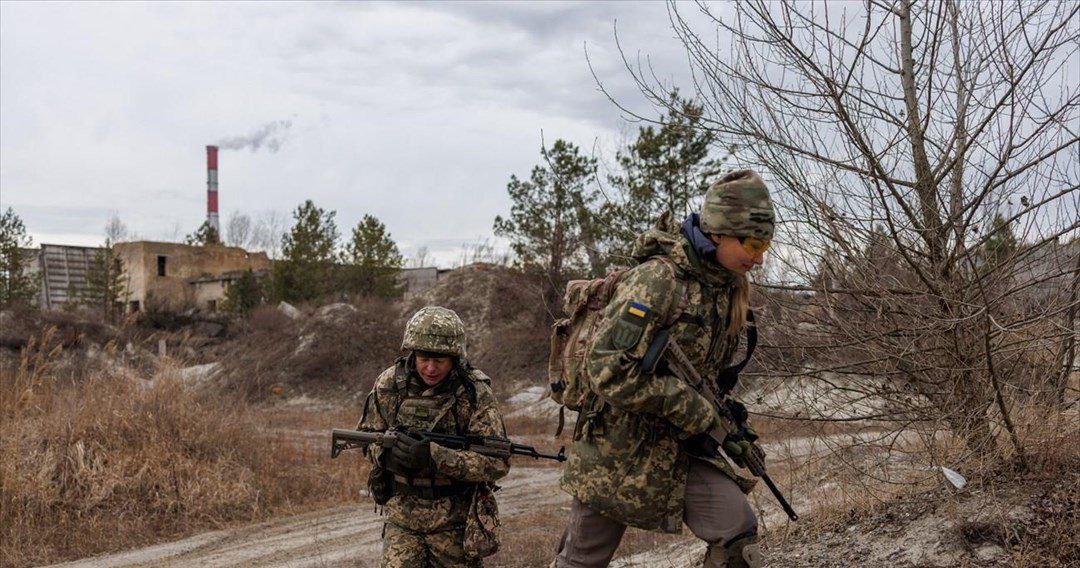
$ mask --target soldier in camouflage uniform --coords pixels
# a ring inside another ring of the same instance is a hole
[[[590,396],[579,415],[573,444],[560,486],[574,497],[569,521],[558,545],[555,565],[561,568],[607,566],[628,526],[677,534],[684,522],[696,536],[708,544],[705,567],[760,567],[756,518],[745,496],[755,481],[739,476],[705,433],[720,425],[716,408],[694,388],[668,373],[645,373],[638,367],[657,329],[670,326],[672,339],[682,348],[704,377],[713,377],[731,363],[748,310],[748,284],[744,273],[761,262],[774,230],[774,212],[766,185],[755,172],[743,170],[730,173],[709,188],[700,215],[692,215],[679,227],[668,217],[636,240],[633,255],[640,263],[621,277],[591,345],[587,361]]]
[[[367,453],[373,464],[369,485],[373,497],[384,509],[382,568],[410,568],[433,567],[448,568],[481,566],[481,559],[471,552],[465,538],[466,519],[478,493],[490,500],[490,483],[508,474],[510,460],[483,456],[472,452],[451,450],[417,437],[404,437],[391,448],[367,447]],[[384,431],[397,427],[459,435],[505,436],[503,422],[487,376],[467,363],[464,324],[452,310],[428,305],[414,314],[406,326],[402,349],[410,352],[379,376],[366,400],[357,431]]]

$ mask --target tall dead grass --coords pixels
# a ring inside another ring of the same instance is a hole
[[[199,530],[296,511],[347,499],[361,486],[362,470],[330,463],[324,445],[266,433],[258,416],[243,406],[199,394],[180,381],[174,369],[164,368],[149,378],[135,378],[108,360],[85,381],[61,383],[52,371],[62,352],[52,327],[23,349],[19,367],[0,370],[0,409],[4,434],[0,443],[0,566],[21,566],[65,560],[145,544]]]

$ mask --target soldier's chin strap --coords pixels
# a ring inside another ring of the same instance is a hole
[[[754,314],[752,310],[748,310],[747,315],[747,345],[745,357],[740,363],[733,365],[719,371],[716,379],[716,383],[718,390],[718,395],[722,397],[730,392],[737,384],[741,372],[747,365],[751,359],[757,343],[757,332],[755,318]]]

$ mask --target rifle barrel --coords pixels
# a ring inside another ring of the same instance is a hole
[[[761,477],[764,481],[791,521],[797,521],[799,517],[776,486],[767,473],[762,473]]]

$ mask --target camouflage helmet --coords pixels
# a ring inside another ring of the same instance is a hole
[[[455,312],[447,308],[436,306],[427,306],[417,311],[407,323],[402,344],[402,350],[417,350],[450,355],[462,358],[466,358],[466,334],[463,322]]]
[[[775,216],[768,189],[759,175],[749,169],[730,172],[708,188],[700,214],[700,227],[703,232],[738,237],[756,237],[771,241],[774,232]]]

